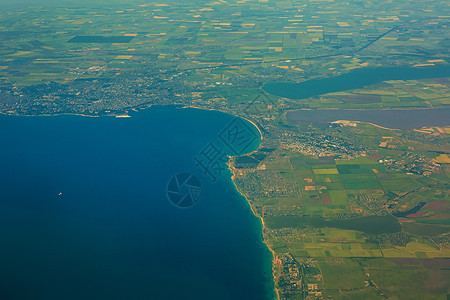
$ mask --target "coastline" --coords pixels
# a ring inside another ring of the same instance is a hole
[[[236,168],[231,164],[232,159],[237,156],[230,156],[230,158],[226,164],[232,175],[230,179],[234,186],[236,191],[243,197],[244,197],[252,212],[260,221],[261,225],[263,240],[262,242],[266,245],[267,249],[272,253],[272,276],[274,285],[273,290],[275,293],[277,300],[280,300],[280,292],[276,286],[276,282],[278,278],[275,272],[276,254],[274,250],[270,246],[266,235],[264,231],[266,227],[264,220],[261,215],[258,214],[255,209],[251,203],[248,199],[248,196],[239,189],[235,181],[237,174]],[[250,154],[255,153],[259,149],[264,138],[261,130],[256,123],[252,121],[247,118],[240,116],[236,116],[228,112],[215,109],[201,107],[195,106],[189,106],[187,105],[180,108],[185,109],[190,108],[211,111],[216,111],[234,116],[234,117],[243,119],[252,124],[258,131],[260,135],[260,143],[257,149],[253,151],[245,154]]]
[[[262,132],[255,122],[254,122],[247,118],[242,116],[236,116],[229,112],[216,109],[213,109],[196,106],[190,106],[186,105],[188,106],[184,106],[181,108],[188,108],[204,110],[209,111],[216,111],[228,114],[234,116],[234,117],[243,119],[252,124],[258,131],[259,132],[261,141],[263,140],[263,136]]]
[[[275,265],[277,260],[277,256],[274,250],[269,245],[267,236],[264,231],[266,227],[264,220],[261,215],[257,213],[255,208],[249,200],[247,195],[239,189],[235,181],[237,175],[237,171],[234,167],[231,162],[233,158],[238,156],[230,156],[226,164],[232,175],[230,179],[234,186],[236,191],[243,197],[244,197],[252,212],[254,216],[255,216],[260,220],[261,224],[261,231],[263,238],[262,242],[266,245],[267,249],[271,252],[272,256],[272,266],[273,290],[275,293],[277,300],[280,300],[280,293],[276,285],[278,278],[275,271]],[[184,109],[188,108],[204,110],[211,111],[216,111],[234,116],[234,117],[243,119],[252,124],[258,131],[260,135],[260,142],[258,148],[253,151],[245,154],[251,154],[257,152],[260,147],[262,142],[264,138],[261,130],[256,123],[249,119],[241,116],[236,116],[228,112],[215,109],[199,107],[197,106],[186,106],[180,107]]]
[[[263,243],[265,244],[268,249],[272,254],[272,275],[274,282],[274,291],[276,295],[276,300],[280,300],[280,294],[275,282],[278,278],[275,273],[275,266],[276,260],[277,260],[275,251],[271,248],[267,240],[268,240],[266,234],[263,232],[266,227],[264,220],[261,215],[258,214],[255,209],[251,203],[248,199],[248,196],[239,189],[235,181],[236,176],[236,169],[232,166],[230,161],[228,161],[227,164],[228,168],[231,172],[232,173],[231,180],[234,185],[236,190],[239,194],[245,198],[253,214],[260,220],[262,228]]]
[[[277,300],[280,300],[280,295],[279,291],[276,286],[276,282],[278,278],[275,272],[276,254],[274,250],[269,246],[268,239],[264,231],[266,227],[264,220],[261,215],[258,214],[255,209],[251,203],[248,199],[248,196],[239,189],[235,181],[237,174],[236,168],[231,164],[231,160],[237,156],[231,156],[227,163],[227,166],[230,171],[232,175],[231,180],[237,192],[243,197],[244,197],[252,212],[254,216],[255,216],[260,220],[262,228],[261,232],[263,237],[263,242],[266,246],[268,250],[272,253],[272,276],[274,285],[273,289],[275,293]],[[222,111],[216,109],[212,109],[194,106],[185,106],[181,108],[190,108],[211,111],[218,111],[224,113],[229,114],[237,118],[241,118],[252,124],[258,131],[260,135],[260,143],[257,149],[253,151],[245,154],[250,154],[255,153],[259,149],[264,138],[261,130],[256,123],[249,119],[241,116],[235,116],[228,112]]]
[[[238,156],[230,156],[230,158],[226,164],[232,175],[231,180],[234,186],[236,191],[243,197],[244,197],[252,212],[254,216],[255,216],[260,220],[261,224],[261,231],[263,238],[263,242],[266,246],[268,250],[272,253],[272,276],[274,285],[273,290],[275,293],[277,300],[280,300],[280,292],[276,286],[276,282],[278,279],[275,272],[275,265],[277,260],[277,256],[274,250],[269,246],[268,239],[264,231],[266,227],[264,220],[261,215],[256,212],[256,210],[248,199],[248,196],[239,189],[235,181],[237,175],[237,171],[234,167],[231,162],[233,158]],[[183,106],[184,109],[188,108],[204,110],[211,111],[216,111],[231,115],[237,118],[243,119],[252,124],[258,131],[260,135],[260,143],[257,149],[253,151],[245,154],[251,154],[257,152],[260,147],[262,142],[264,138],[263,134],[261,130],[256,123],[249,119],[241,116],[236,116],[228,112],[215,109],[206,108],[194,106]]]

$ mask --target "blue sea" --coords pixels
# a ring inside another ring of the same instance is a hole
[[[218,112],[168,107],[154,107],[134,114],[129,118],[68,116],[34,117],[0,116],[0,299],[266,299],[273,298],[271,254],[262,240],[260,220],[253,215],[245,199],[236,191],[224,162],[218,162],[223,169],[211,168],[209,174],[193,159],[201,157],[208,145],[215,144],[223,152],[227,151],[219,136],[235,120],[233,116]],[[201,184],[201,196],[196,204],[188,208],[180,208],[170,202],[167,196],[168,183],[173,176],[182,172],[194,175]],[[255,150],[260,140],[251,139],[246,151]]]

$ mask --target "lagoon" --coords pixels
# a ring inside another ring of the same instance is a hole
[[[412,80],[432,78],[450,77],[450,67],[442,66],[437,66],[433,67],[417,67],[413,68],[405,67],[377,68],[368,68],[356,69],[344,74],[334,77],[319,79],[313,79],[298,83],[282,82],[275,82],[269,83],[263,86],[264,90],[269,93],[278,96],[291,99],[304,99],[318,96],[323,94],[348,90],[364,88],[366,86],[379,83],[383,81],[392,80]]]
[[[450,125],[450,108],[436,108],[434,109],[402,109],[380,110],[358,110],[344,109],[338,110],[334,109],[312,110],[299,110],[287,112],[286,117],[288,123],[292,125],[327,125],[332,122],[340,120],[358,121],[372,123],[384,127],[394,129],[401,129],[405,130],[418,129],[427,126],[446,126]]]

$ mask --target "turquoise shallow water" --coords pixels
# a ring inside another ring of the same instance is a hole
[[[22,117],[0,116],[0,299],[270,299],[272,294],[271,254],[262,242],[260,222],[252,213],[244,198],[234,189],[228,169],[214,183],[195,163],[194,159],[209,142],[218,140],[218,136],[234,118],[222,113],[189,109],[153,108],[123,119],[70,116],[42,117]],[[170,204],[166,196],[166,186],[172,175],[185,171],[193,173],[202,182],[203,194],[197,205],[188,209],[180,209]],[[256,147],[259,141],[255,140],[248,149]]]

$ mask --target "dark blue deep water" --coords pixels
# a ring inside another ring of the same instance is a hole
[[[154,108],[134,114],[131,118],[92,118],[77,116],[31,117],[0,116],[0,299],[262,299],[272,298],[271,254],[262,242],[260,222],[252,213],[244,198],[234,189],[228,169],[214,182],[195,166],[193,158],[233,120],[232,116],[221,113],[189,109]],[[180,209],[170,204],[166,196],[166,186],[172,176],[183,171],[194,172],[203,184],[203,195],[197,205],[188,209]]]

